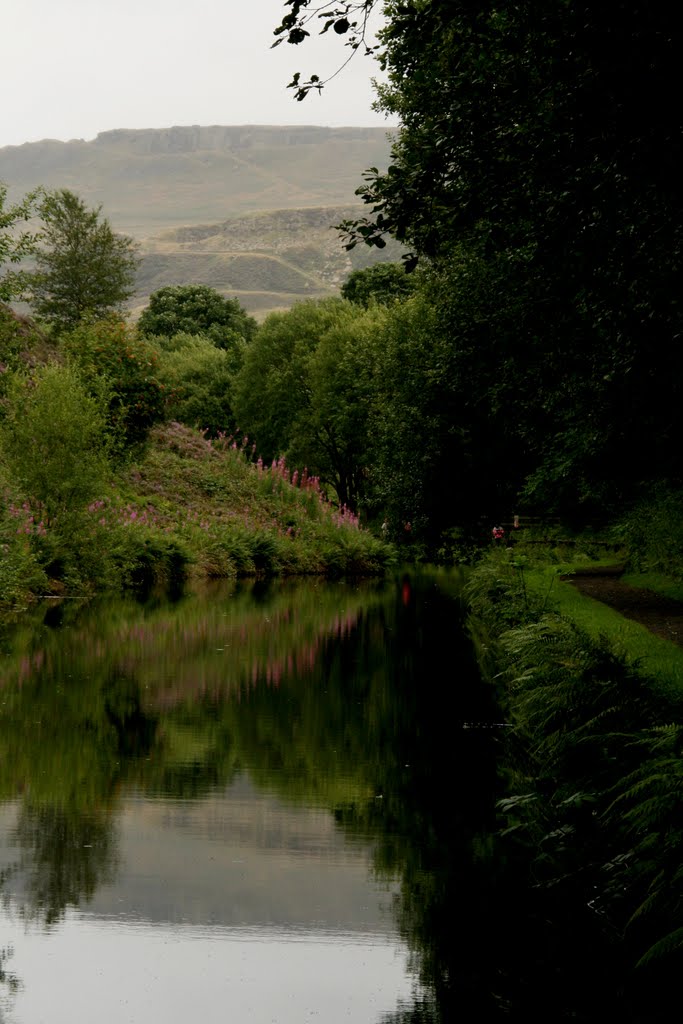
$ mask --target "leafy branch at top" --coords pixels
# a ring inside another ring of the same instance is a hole
[[[363,49],[366,56],[376,52],[378,46],[370,46],[367,41],[368,18],[377,0],[344,0],[338,5],[325,4],[313,6],[311,0],[286,0],[285,6],[291,9],[273,33],[278,37],[271,47],[276,47],[286,40],[289,44],[298,45],[311,35],[307,28],[316,20],[323,23],[318,34],[323,35],[331,29],[338,35],[348,36],[344,44],[352,50],[349,56],[327,79],[321,79],[319,75],[313,73],[307,81],[301,82],[301,72],[295,73],[287,88],[294,89],[297,101],[304,100],[312,89],[322,93],[322,88],[340,73],[359,49]]]

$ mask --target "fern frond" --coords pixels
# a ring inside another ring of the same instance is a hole
[[[683,926],[669,933],[650,947],[642,957],[637,962],[636,967],[643,967],[655,960],[672,953],[679,949],[683,946]]]

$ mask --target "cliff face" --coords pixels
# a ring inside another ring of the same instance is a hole
[[[93,142],[85,145],[109,147],[125,147],[135,154],[192,153],[204,151],[246,150],[260,147],[318,145],[328,142],[347,142],[384,143],[386,139],[386,130],[373,128],[333,128],[314,126],[203,126],[193,125],[154,130],[135,130],[121,129],[100,133]]]

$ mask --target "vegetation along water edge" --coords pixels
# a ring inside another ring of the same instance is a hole
[[[571,566],[558,564],[549,548],[534,556],[520,547],[491,550],[471,572],[463,593],[470,613],[469,627],[484,675],[496,687],[506,728],[500,730],[505,797],[499,801],[499,843],[509,863],[518,863],[542,919],[557,933],[581,934],[611,985],[628,1020],[661,1020],[674,993],[683,937],[683,872],[680,803],[682,775],[683,650],[574,590],[559,578]],[[579,980],[573,998],[575,1009],[592,995]]]

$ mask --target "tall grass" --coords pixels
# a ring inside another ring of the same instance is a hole
[[[546,606],[575,623],[597,642],[605,638],[617,655],[629,663],[637,673],[647,677],[663,694],[673,689],[683,693],[683,649],[668,640],[656,636],[640,623],[626,618],[606,604],[582,594],[568,582],[560,579],[555,570],[532,569],[527,572],[527,587],[537,601],[544,601]]]
[[[506,766],[509,777],[509,796],[500,805],[503,834],[526,848],[535,884],[592,913],[608,944],[617,943],[630,966],[673,988],[683,937],[683,819],[679,812],[683,782],[683,691],[663,664],[655,683],[645,671],[644,657],[633,658],[635,640],[628,639],[628,658],[616,646],[617,614],[594,607],[564,583],[548,589],[548,575],[530,578],[508,553],[497,553],[472,572],[465,591],[472,612],[471,627],[485,656],[481,665],[495,679],[512,729],[506,734]],[[638,644],[646,641],[638,627]]]

